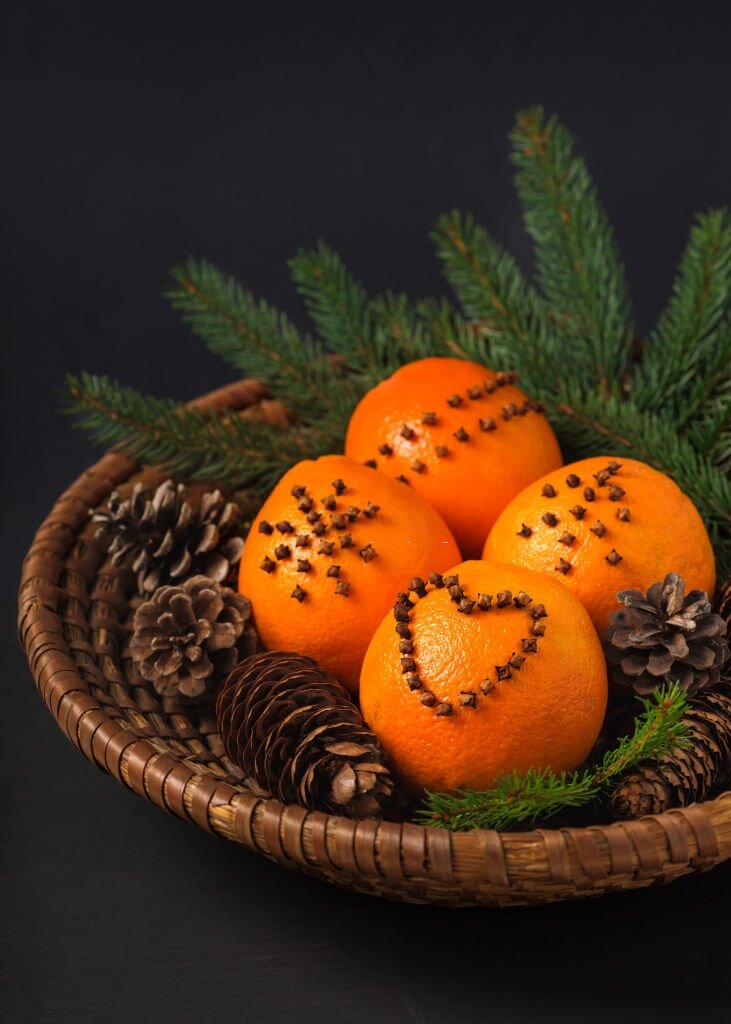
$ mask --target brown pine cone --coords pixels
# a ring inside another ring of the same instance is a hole
[[[611,669],[611,678],[617,684],[633,688],[638,695],[647,696],[662,683],[678,683],[692,693],[718,683],[722,666],[730,653],[726,639],[727,625],[721,616],[713,612],[707,594],[696,589],[686,595],[684,580],[676,573],[668,573],[662,583],[656,583],[644,594],[638,590],[627,590],[619,593],[618,598],[624,607],[614,612],[605,639],[605,654]]]
[[[632,819],[648,814],[656,814],[674,807],[683,806],[705,799],[713,788],[731,773],[731,685],[724,684],[719,690],[704,690],[691,698],[684,719],[691,729],[687,747],[674,749],[656,760],[640,766],[629,773],[619,782],[611,797],[611,810],[616,819]]]
[[[167,479],[153,491],[140,483],[135,486],[130,497],[124,500],[116,490],[111,494],[105,507],[94,511],[91,518],[100,525],[96,536],[110,541],[108,552],[115,567],[128,567],[136,574],[139,593],[149,595],[161,584],[182,579],[192,574],[202,574],[220,583],[233,583],[237,566],[245,543],[240,533],[241,514],[237,503],[226,500],[219,490],[204,492],[197,507],[192,506],[184,486]]]
[[[727,622],[729,635],[731,636],[731,576],[720,586],[716,600],[716,610],[721,617]]]
[[[251,607],[247,598],[200,574],[177,586],[164,586],[157,589],[151,598],[138,608],[134,616],[130,653],[142,677],[152,683],[158,695],[196,698],[213,690],[242,656],[254,652],[257,642],[256,634],[250,621]]]
[[[381,817],[390,803],[395,787],[377,740],[365,724],[358,709],[337,679],[310,658],[287,652],[267,652],[254,655],[242,661],[229,676],[217,699],[217,717],[220,734],[230,759],[241,767],[245,776],[285,804],[296,803],[312,809],[354,818]]]

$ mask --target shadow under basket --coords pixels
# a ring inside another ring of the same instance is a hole
[[[513,834],[484,830],[456,834],[412,824],[370,820],[356,822],[259,797],[246,788],[224,751],[212,711],[194,714],[175,703],[160,698],[135,670],[127,652],[129,575],[113,569],[95,539],[88,511],[104,501],[112,489],[129,487],[139,478],[161,479],[159,474],[140,469],[118,454],[106,454],[60,497],[38,530],[24,564],[19,596],[19,632],[40,696],[68,738],[90,760],[139,795],[168,812],[283,865],[358,892],[412,902],[456,906],[505,906],[538,904],[666,884],[682,876],[713,867],[731,857],[731,790],[707,802],[634,821],[581,828],[541,829]],[[282,422],[282,411],[257,381],[238,381],[197,401],[200,408],[235,409],[246,415]]]

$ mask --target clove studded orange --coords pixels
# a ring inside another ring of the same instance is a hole
[[[257,631],[268,649],[289,650],[314,658],[355,692],[364,654],[371,637],[392,602],[392,595],[415,573],[443,569],[460,558],[458,546],[443,519],[428,503],[403,485],[343,456],[332,455],[299,463],[285,474],[262,507],[251,528],[241,560],[239,589],[250,599]]]
[[[505,508],[485,542],[484,558],[496,558],[548,573],[558,579],[582,601],[600,634],[607,628],[612,611],[617,608],[616,593],[624,589],[646,589],[671,571],[682,575],[690,588],[712,592],[715,582],[715,560],[707,531],[695,506],[670,478],[640,461],[603,456],[582,460],[551,473],[530,485]]]
[[[348,426],[345,454],[407,484],[435,507],[449,525],[465,556],[478,557],[489,530],[504,506],[531,481],[562,464],[558,442],[540,407],[515,386],[516,374],[496,373],[475,363],[453,358],[428,358],[407,364],[367,393],[356,408]]]
[[[600,730],[607,699],[606,667],[601,645],[589,617],[579,601],[555,579],[523,568],[494,562],[468,561],[442,575],[411,579],[408,592],[398,595],[392,611],[380,625],[366,653],[361,675],[360,702],[364,718],[379,739],[403,785],[414,793],[423,788],[435,791],[488,788],[497,777],[534,768],[550,768],[558,772],[575,768],[585,760]]]

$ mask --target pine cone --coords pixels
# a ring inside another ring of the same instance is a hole
[[[725,620],[728,626],[728,634],[731,635],[731,576],[720,586],[716,600],[716,610],[721,617]]]
[[[231,583],[244,546],[243,538],[237,532],[240,525],[240,510],[235,502],[227,501],[219,490],[205,492],[195,510],[187,499],[186,488],[167,479],[153,491],[138,482],[127,500],[115,491],[110,496],[106,507],[92,512],[92,520],[100,524],[97,537],[112,539],[108,551],[114,566],[131,568],[136,575],[139,592],[144,595],[151,594],[161,584],[193,574],[202,574],[220,583]]]
[[[309,658],[292,653],[266,652],[245,659],[232,671],[217,700],[218,728],[230,759],[242,768],[245,775],[285,804],[297,803],[308,808],[346,816],[350,818],[381,817],[391,799],[394,785],[377,740],[367,727],[356,705],[336,678]]]
[[[656,583],[644,594],[638,590],[628,590],[618,593],[618,599],[625,607],[614,612],[605,639],[605,652],[614,683],[633,688],[638,695],[647,696],[660,684],[677,682],[691,693],[718,684],[722,665],[730,654],[726,638],[727,626],[725,621],[712,611],[707,594],[698,590],[691,591],[686,597],[684,580],[676,573],[669,573],[662,583]]]
[[[138,608],[134,616],[130,653],[142,677],[152,683],[156,692],[162,696],[179,696],[195,698],[212,689],[233,667],[241,656],[256,650],[256,634],[250,621],[251,609],[249,601],[243,596],[199,574],[178,586],[164,586],[157,589],[151,598]]]
[[[633,819],[648,814],[657,814],[673,807],[684,806],[704,799],[731,771],[731,685],[717,691],[706,690],[691,698],[683,720],[689,725],[690,733],[688,745],[683,748],[676,748],[654,761],[644,764],[627,774],[618,784],[611,797],[611,809],[616,819]]]

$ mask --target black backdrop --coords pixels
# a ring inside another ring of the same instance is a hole
[[[224,382],[227,370],[199,347],[160,298],[170,264],[188,254],[205,255],[299,317],[284,263],[299,245],[324,236],[370,287],[430,294],[443,288],[426,234],[436,214],[453,206],[472,211],[529,266],[530,257],[510,183],[505,140],[515,109],[536,101],[561,114],[580,139],[614,223],[633,287],[639,327],[646,330],[663,304],[693,211],[730,200],[728,22],[695,4],[674,20],[662,4],[512,7],[370,4],[199,4],[195,11],[157,5],[9,4],[3,15],[5,132],[3,319],[5,519],[2,546],[3,651],[4,877],[4,1021],[245,1021],[575,1021],[729,1019],[724,1003],[729,867],[661,890],[530,912],[459,912],[391,905],[346,894],[274,867],[161,814],[92,769],[68,744],[41,706],[11,632],[18,565],[36,524],[59,491],[92,459],[92,447],[55,415],[57,386],[66,368],[107,372],[154,393],[186,397]]]

